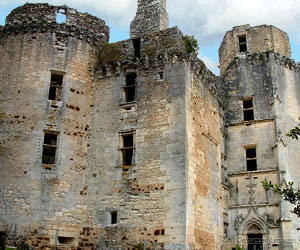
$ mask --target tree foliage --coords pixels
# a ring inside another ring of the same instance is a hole
[[[293,139],[297,139],[297,141],[300,135],[300,127],[299,129],[300,124],[299,122],[298,126],[297,126],[289,131],[286,135],[292,138]],[[300,118],[299,119],[300,121]]]
[[[262,183],[264,188],[267,190],[272,190],[276,193],[278,193],[283,196],[284,200],[288,201],[289,202],[294,205],[293,211],[292,209],[291,212],[295,214],[299,217],[300,217],[300,188],[295,188],[293,187],[294,183],[289,182],[287,186],[284,188],[275,184],[274,184],[271,182],[263,181]]]
[[[186,51],[189,53],[196,53],[197,55],[197,51],[199,50],[198,44],[198,41],[196,40],[194,36],[185,35],[183,38],[185,45]]]

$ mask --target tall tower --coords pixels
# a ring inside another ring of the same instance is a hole
[[[138,7],[136,15],[130,26],[130,37],[133,38],[139,37],[150,33],[166,29],[168,28],[168,15],[166,9],[166,0],[138,0]]]
[[[228,238],[235,239],[240,239],[240,244],[252,250],[254,246],[246,244],[257,238],[256,249],[271,249],[274,245],[281,249],[293,249],[292,243],[287,241],[283,244],[275,243],[273,239],[297,239],[297,217],[290,212],[291,209],[287,203],[271,191],[266,192],[262,186],[261,182],[267,180],[280,185],[284,185],[289,181],[294,182],[298,187],[300,174],[299,170],[300,160],[296,157],[291,157],[300,147],[298,143],[284,135],[298,123],[300,91],[299,86],[299,67],[290,58],[290,48],[287,34],[274,26],[263,25],[254,27],[244,25],[227,32],[219,50],[221,73],[223,77],[223,84],[226,103],[225,107],[226,141],[226,152],[227,160],[224,166],[227,170],[230,184],[231,194],[228,210],[229,223]],[[295,240],[294,246],[298,245]]]
[[[55,229],[60,228],[58,236],[61,242],[78,242],[79,228],[84,220],[83,205],[83,197],[80,193],[84,188],[84,172],[87,167],[86,156],[88,152],[91,102],[93,82],[91,76],[90,69],[94,67],[96,45],[108,42],[109,30],[104,21],[85,13],[80,13],[73,9],[63,6],[53,6],[46,4],[27,4],[13,10],[6,20],[6,24],[0,31],[0,65],[0,90],[1,94],[0,105],[1,113],[0,160],[0,199],[1,206],[0,231],[5,231],[12,223],[16,223],[18,229],[17,233],[22,235],[30,224],[33,235],[29,236],[36,239],[32,242],[37,250],[54,243]],[[66,21],[61,23],[57,17],[59,13],[65,16]],[[41,236],[44,240],[36,240]],[[76,213],[77,219],[73,220]]]

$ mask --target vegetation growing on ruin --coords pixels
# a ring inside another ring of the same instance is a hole
[[[185,35],[183,38],[185,44],[185,48],[188,53],[196,53],[196,55],[199,49],[198,45],[198,41],[196,40],[194,36]]]
[[[98,48],[98,61],[100,65],[103,65],[110,64],[122,61],[126,59],[124,55],[122,53],[121,44],[119,43],[113,43],[111,44],[107,43]]]

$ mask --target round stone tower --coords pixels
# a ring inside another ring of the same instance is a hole
[[[277,52],[282,55],[287,57],[291,57],[291,52],[290,48],[289,39],[286,33],[275,27],[271,25],[263,25],[252,27],[249,24],[235,27],[230,31],[226,32],[220,47],[219,50],[219,58],[221,73],[222,75],[226,70],[226,69],[236,56],[242,56],[247,54],[251,54],[257,52],[272,51]]]
[[[46,249],[47,244],[54,244],[56,228],[60,228],[58,235],[62,243],[76,244],[79,234],[79,226],[88,214],[84,212],[83,202],[85,191],[83,176],[87,165],[86,156],[89,148],[90,110],[92,105],[93,87],[92,71],[94,68],[96,47],[109,41],[109,29],[103,21],[86,13],[80,13],[66,6],[51,6],[47,4],[25,4],[24,6],[14,9],[6,19],[5,27],[0,27],[0,94],[0,120],[1,124],[0,137],[0,173],[1,177],[0,190],[0,231],[5,231],[13,224],[17,224],[17,234],[23,234],[31,224],[31,239],[40,238],[32,243],[38,249]],[[62,22],[61,16],[66,19]]]

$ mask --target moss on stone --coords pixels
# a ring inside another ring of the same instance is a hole
[[[121,45],[120,43],[116,43],[108,44],[109,43],[102,45],[98,50],[98,54],[99,64],[102,65],[110,64],[122,61],[126,59],[124,55],[122,54]]]

